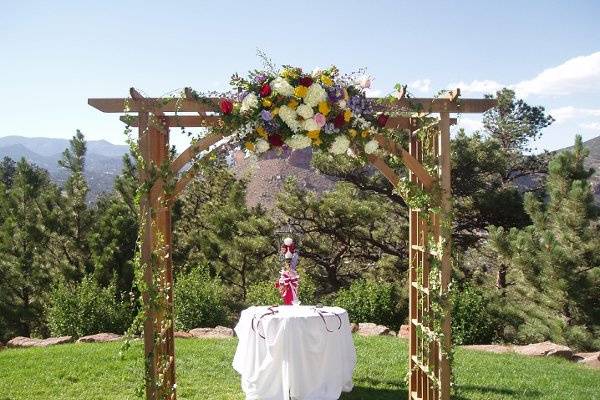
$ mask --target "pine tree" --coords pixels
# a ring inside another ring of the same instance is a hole
[[[85,137],[78,129],[76,133],[70,141],[70,147],[63,152],[62,158],[58,164],[69,171],[69,176],[64,186],[61,205],[62,217],[60,227],[53,237],[52,244],[56,251],[57,255],[63,259],[64,273],[67,279],[80,280],[84,275],[92,272],[92,266],[88,241],[90,229],[94,218],[92,211],[88,208],[87,197],[89,190],[84,174],[85,162],[87,147]]]
[[[514,228],[508,232],[501,228],[491,229],[492,245],[500,256],[516,270],[511,273],[518,285],[520,276],[533,290],[529,291],[530,300],[546,308],[549,320],[558,315],[566,328],[563,334],[567,341],[570,336],[569,327],[583,326],[589,333],[600,326],[600,249],[599,208],[595,205],[589,182],[593,170],[585,168],[584,161],[590,151],[583,147],[581,137],[577,136],[574,149],[557,154],[548,165],[549,172],[546,189],[546,198],[543,202],[530,193],[525,196],[525,209],[533,223],[522,229]]]
[[[175,224],[175,260],[179,270],[188,270],[198,267],[207,268],[212,275],[220,277],[240,300],[245,300],[248,288],[251,284],[276,275],[279,267],[275,256],[278,250],[273,233],[275,226],[273,221],[266,214],[265,210],[260,207],[249,208],[245,203],[246,185],[245,180],[237,180],[225,166],[219,162],[207,162],[201,169],[200,175],[189,187],[181,198],[181,217]]]
[[[23,159],[17,163],[13,183],[10,188],[2,187],[0,205],[0,305],[9,332],[27,336],[36,333],[44,333],[43,313],[53,278],[58,273],[53,258],[49,252],[50,233],[56,225],[58,217],[56,206],[60,195],[57,187],[51,182],[47,172],[30,164]]]

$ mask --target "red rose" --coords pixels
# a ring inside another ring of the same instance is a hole
[[[380,127],[385,127],[389,118],[389,116],[385,114],[379,114],[379,116],[377,118],[377,122]]]
[[[262,98],[269,96],[271,93],[271,88],[269,84],[267,83],[262,86],[259,95],[260,93],[260,97],[264,97]]]
[[[309,87],[312,85],[313,81],[314,80],[310,77],[307,76],[303,77],[299,80],[300,85],[307,87]]]
[[[224,114],[229,114],[232,112],[233,108],[233,104],[230,100],[226,99],[222,99],[220,103],[220,109],[223,113]]]
[[[282,137],[278,134],[272,134],[268,136],[268,141],[272,146],[276,147],[280,147],[283,146],[284,143]]]
[[[341,128],[345,123],[345,121],[343,113],[339,113],[335,118],[333,122],[335,128]]]

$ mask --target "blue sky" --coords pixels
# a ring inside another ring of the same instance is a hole
[[[511,86],[531,104],[544,105],[557,120],[536,145],[540,148],[556,149],[572,144],[574,135],[579,132],[587,139],[600,135],[600,1],[461,1],[287,1],[104,1],[34,1],[5,3],[0,18],[0,116],[2,120],[0,135],[70,137],[78,127],[91,139],[105,139],[114,143],[123,143],[123,127],[114,114],[103,114],[87,105],[87,97],[125,97],[130,86],[138,87],[144,94],[157,96],[188,86],[201,90],[225,89],[231,74],[261,66],[255,50],[261,48],[277,63],[298,65],[307,69],[334,64],[348,72],[365,66],[373,77],[375,93],[389,93],[396,82],[407,83],[414,96],[429,96],[442,89],[459,85],[463,90],[463,97],[479,97],[502,86]],[[461,124],[469,130],[477,129],[480,120],[471,115],[461,117]]]

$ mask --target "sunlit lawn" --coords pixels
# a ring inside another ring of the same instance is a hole
[[[0,400],[93,399],[117,400],[138,398],[142,383],[140,354],[142,344],[136,343],[121,360],[119,356],[120,343],[101,344],[73,344],[45,348],[7,350],[0,352]],[[559,359],[531,358],[508,354],[497,355],[457,349],[455,367],[457,386],[455,399],[600,399],[600,372]],[[178,399],[243,399],[238,376],[231,366],[237,340],[212,340],[185,339],[177,341]],[[343,395],[342,399],[406,399],[405,385],[407,342],[390,337],[363,338],[355,336],[358,358],[353,392]]]

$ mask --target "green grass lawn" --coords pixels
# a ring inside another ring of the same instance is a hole
[[[74,344],[43,348],[8,350],[0,352],[0,400],[95,399],[136,399],[141,388],[142,364],[138,356],[141,352],[141,343],[136,343],[121,360],[119,356],[120,343],[101,344]],[[498,355],[458,349],[455,356],[455,370],[457,385],[455,399],[576,399],[587,400],[600,399],[600,372],[559,359],[531,358],[509,354]],[[178,399],[243,399],[238,376],[231,366],[237,340],[213,340],[183,339],[176,342],[177,355]],[[406,399],[407,390],[404,381],[406,370],[407,342],[389,337],[366,338],[355,336],[358,358],[354,381],[355,390],[341,399],[370,399],[374,400]]]

